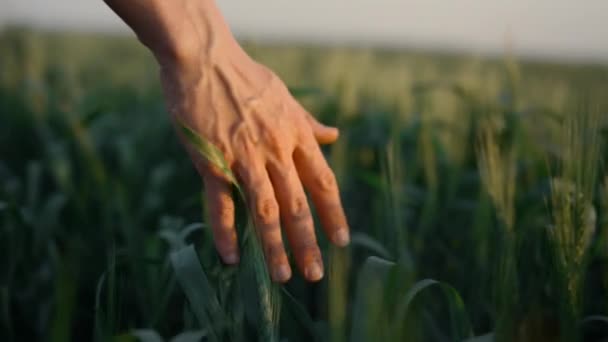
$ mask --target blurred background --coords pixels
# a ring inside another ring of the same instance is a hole
[[[314,42],[329,44],[432,48],[441,51],[456,51],[501,55],[508,46],[516,55],[541,58],[607,61],[608,57],[608,24],[605,19],[608,4],[601,0],[589,0],[578,3],[572,0],[508,1],[490,1],[474,0],[458,1],[424,0],[332,1],[316,0],[294,3],[277,0],[269,0],[258,3],[221,0],[218,3],[232,28],[239,37],[258,40]],[[128,27],[101,1],[59,0],[50,7],[45,0],[3,0],[0,22],[7,24],[20,24],[54,30],[70,29],[80,31],[130,34]]]
[[[608,177],[606,166],[608,133],[608,1],[508,1],[363,1],[218,1],[228,21],[249,54],[278,73],[295,97],[321,121],[341,127],[341,139],[323,150],[340,183],[343,202],[352,230],[352,245],[343,249],[332,247],[322,233],[317,231],[324,258],[325,278],[317,284],[306,283],[298,274],[286,285],[271,284],[244,202],[237,206],[243,263],[233,268],[220,263],[205,218],[200,183],[167,118],[154,59],[102,1],[0,0],[0,341],[470,341],[605,341],[608,336]]]

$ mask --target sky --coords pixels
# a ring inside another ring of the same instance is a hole
[[[217,0],[218,4],[237,36],[261,41],[273,40],[351,44],[380,45],[460,51],[476,54],[502,54],[507,46],[517,55],[556,59],[608,61],[608,0],[352,0]],[[0,0],[0,24],[16,23],[54,29],[73,29],[85,31],[102,31],[128,33],[128,29],[105,5],[102,0]]]

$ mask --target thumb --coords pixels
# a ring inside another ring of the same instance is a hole
[[[315,138],[319,144],[332,144],[338,139],[339,135],[339,130],[335,127],[328,126],[320,123],[311,115],[307,113],[307,119],[313,131]]]

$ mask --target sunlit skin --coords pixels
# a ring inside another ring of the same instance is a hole
[[[143,44],[149,48],[159,63],[163,90],[168,109],[174,122],[179,118],[220,150],[245,191],[273,281],[286,282],[292,275],[282,236],[282,228],[293,253],[298,269],[308,281],[317,281],[323,277],[323,263],[315,234],[313,221],[305,192],[307,190],[316,208],[322,225],[330,241],[339,246],[349,244],[349,230],[340,199],[336,180],[318,145],[334,143],[339,135],[338,129],[320,124],[291,96],[283,82],[270,70],[251,59],[242,49],[232,35],[213,0],[105,0],[108,5],[131,27]],[[235,207],[229,183],[222,173],[203,159],[184,138],[180,137],[204,183],[206,198],[216,249],[226,264],[237,264],[240,258],[234,215]]]

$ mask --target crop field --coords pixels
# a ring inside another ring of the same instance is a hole
[[[509,55],[487,58],[416,51],[312,46],[283,46],[244,42],[247,52],[275,71],[307,109],[322,121],[339,127],[342,135],[336,144],[322,148],[338,179],[353,235],[348,248],[335,248],[318,232],[326,269],[324,280],[311,285],[297,274],[285,285],[270,283],[244,200],[237,207],[242,260],[238,266],[223,266],[213,246],[210,227],[206,223],[201,182],[177,138],[166,113],[153,58],[134,39],[10,29],[0,33],[0,341],[338,341],[607,341],[608,335],[608,66],[518,60]]]

